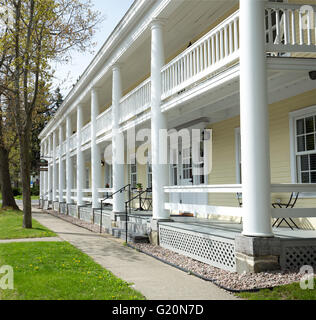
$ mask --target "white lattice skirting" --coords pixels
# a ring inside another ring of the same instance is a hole
[[[160,245],[165,248],[180,254],[190,257],[194,259],[228,271],[235,272],[236,270],[235,245],[235,241],[231,239],[221,238],[206,234],[197,233],[193,231],[184,230],[179,228],[163,225],[159,225],[159,233]]]
[[[309,240],[294,240],[282,241],[281,267],[284,269],[298,270],[305,265],[316,267],[316,239],[311,239]]]

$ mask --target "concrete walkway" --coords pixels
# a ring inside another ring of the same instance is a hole
[[[189,275],[143,254],[139,253],[134,250],[123,246],[122,242],[111,237],[96,234],[84,229],[47,214],[40,213],[35,208],[33,217],[40,223],[54,232],[62,239],[70,243],[95,260],[95,261],[118,277],[128,282],[134,284],[133,287],[140,292],[149,300],[232,300],[237,299],[232,295],[210,283]]]

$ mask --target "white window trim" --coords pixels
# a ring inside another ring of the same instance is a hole
[[[235,129],[235,150],[236,168],[236,182],[237,184],[241,184],[241,172],[239,164],[241,161],[241,148],[240,131],[240,127],[236,128]]]
[[[296,135],[295,129],[296,127],[295,121],[296,123],[297,118],[302,117],[307,117],[311,115],[315,115],[316,111],[316,105],[315,105],[313,106],[312,106],[295,111],[289,113],[290,129],[290,156],[291,178],[293,184],[294,184],[298,183],[297,176],[297,164],[296,159],[297,147],[295,135]],[[316,198],[316,193],[301,193],[299,198]]]
[[[136,175],[136,184],[138,183],[137,178],[138,180],[138,170],[137,165],[136,154],[132,154],[130,157],[129,172],[129,183],[132,185],[132,165],[135,165],[136,167],[136,172],[134,173],[133,174]]]

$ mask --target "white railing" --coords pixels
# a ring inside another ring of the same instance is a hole
[[[229,216],[242,217],[242,208],[232,207],[228,207],[205,205],[170,203],[166,203],[165,206],[166,210],[179,211],[198,212],[205,215],[210,214]],[[165,193],[173,194],[194,193],[219,193],[242,194],[242,185],[198,185],[196,186],[169,186],[164,188]],[[276,209],[271,206],[272,218],[309,218],[316,217],[316,208],[276,208]],[[309,184],[273,184],[271,187],[271,193],[303,193],[316,194],[316,189],[315,185]]]
[[[266,19],[267,41],[267,52],[316,52],[316,6],[305,6],[292,4],[278,3],[272,3],[268,2],[266,5]]]
[[[151,97],[151,81],[149,77],[147,80],[146,80],[133,90],[121,99],[120,104],[120,117],[119,122],[120,124],[134,117],[143,112],[150,107]]]
[[[72,151],[77,148],[77,134],[74,134],[74,135],[70,137],[70,151]]]
[[[218,71],[223,67],[231,63],[239,57],[239,11],[236,12],[225,20],[190,47],[174,59],[168,64],[162,68],[162,88],[163,90],[162,99],[165,99],[177,93],[190,86],[209,75]]]
[[[60,145],[56,146],[56,155],[58,158],[60,151],[60,146],[58,146]]]
[[[112,107],[111,107],[97,117],[97,125],[96,123],[97,129],[97,135],[100,135],[112,129]]]
[[[88,196],[85,194],[92,194],[92,189],[83,189],[82,191],[84,195],[83,200],[83,201],[88,202],[92,202],[92,196]]]
[[[64,141],[61,146],[61,149],[62,153],[60,154],[65,155],[67,151],[67,141]]]
[[[83,145],[90,141],[91,139],[91,122],[86,125],[86,126],[82,128],[82,145]]]

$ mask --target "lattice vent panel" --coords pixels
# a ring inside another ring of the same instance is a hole
[[[234,272],[236,271],[235,245],[233,240],[222,238],[214,237],[210,235],[203,234],[166,226],[160,225],[159,231],[160,241],[160,245],[165,248],[192,258],[199,261],[209,264],[215,267]]]
[[[306,265],[316,267],[316,242],[315,245],[311,246],[286,246],[283,251],[283,255],[281,264],[283,269],[298,270],[302,267]]]
[[[69,215],[73,217],[77,217],[77,206],[75,205],[70,205],[68,206],[69,214]]]

